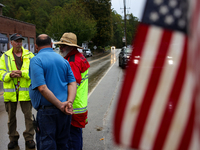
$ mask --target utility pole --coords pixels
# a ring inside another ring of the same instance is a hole
[[[127,41],[126,28],[126,0],[124,0],[124,16],[125,30],[125,46],[127,46]]]
[[[126,8],[126,0],[123,0],[124,4],[124,8],[120,8],[120,9],[124,9],[124,33],[123,42],[125,42],[125,46],[127,46],[127,40],[126,27],[126,9],[130,9],[131,8]]]
[[[126,0],[124,0],[124,27],[125,29],[124,30],[125,34],[124,32],[125,39],[125,46],[127,46],[127,42],[126,41],[127,41],[126,36]]]

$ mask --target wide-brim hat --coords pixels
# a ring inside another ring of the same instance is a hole
[[[78,48],[83,49],[83,48],[77,45],[77,37],[74,33],[68,32],[70,33],[64,33],[61,38],[59,42],[55,42],[54,44],[63,45],[73,46]]]

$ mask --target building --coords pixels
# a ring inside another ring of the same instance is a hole
[[[21,34],[24,38],[26,40],[23,40],[23,46],[25,49],[29,49],[30,51],[35,52],[35,47],[34,45],[36,41],[36,26],[33,24],[28,23],[4,16],[2,14],[2,7],[4,7],[5,6],[0,3],[0,30],[1,36],[3,35],[7,37],[8,39],[8,43],[3,42],[1,43],[0,44],[0,52],[4,52],[10,49],[12,46],[10,43],[10,36],[15,33],[17,33]]]

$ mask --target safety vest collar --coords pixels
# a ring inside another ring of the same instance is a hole
[[[26,56],[24,55],[29,55],[31,52],[28,50],[23,48],[23,46],[21,47],[22,49],[22,57]],[[11,49],[5,52],[5,55],[9,56],[8,57],[12,56],[13,50],[13,46]]]

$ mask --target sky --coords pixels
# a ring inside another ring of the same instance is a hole
[[[139,18],[139,20],[141,20],[143,9],[145,2],[145,0],[125,0],[126,2],[126,6],[127,10],[126,13],[128,14],[132,13],[133,15],[134,16]],[[116,12],[122,16],[124,16],[124,0],[111,0],[112,6],[110,7],[114,9],[115,11],[116,9]]]

